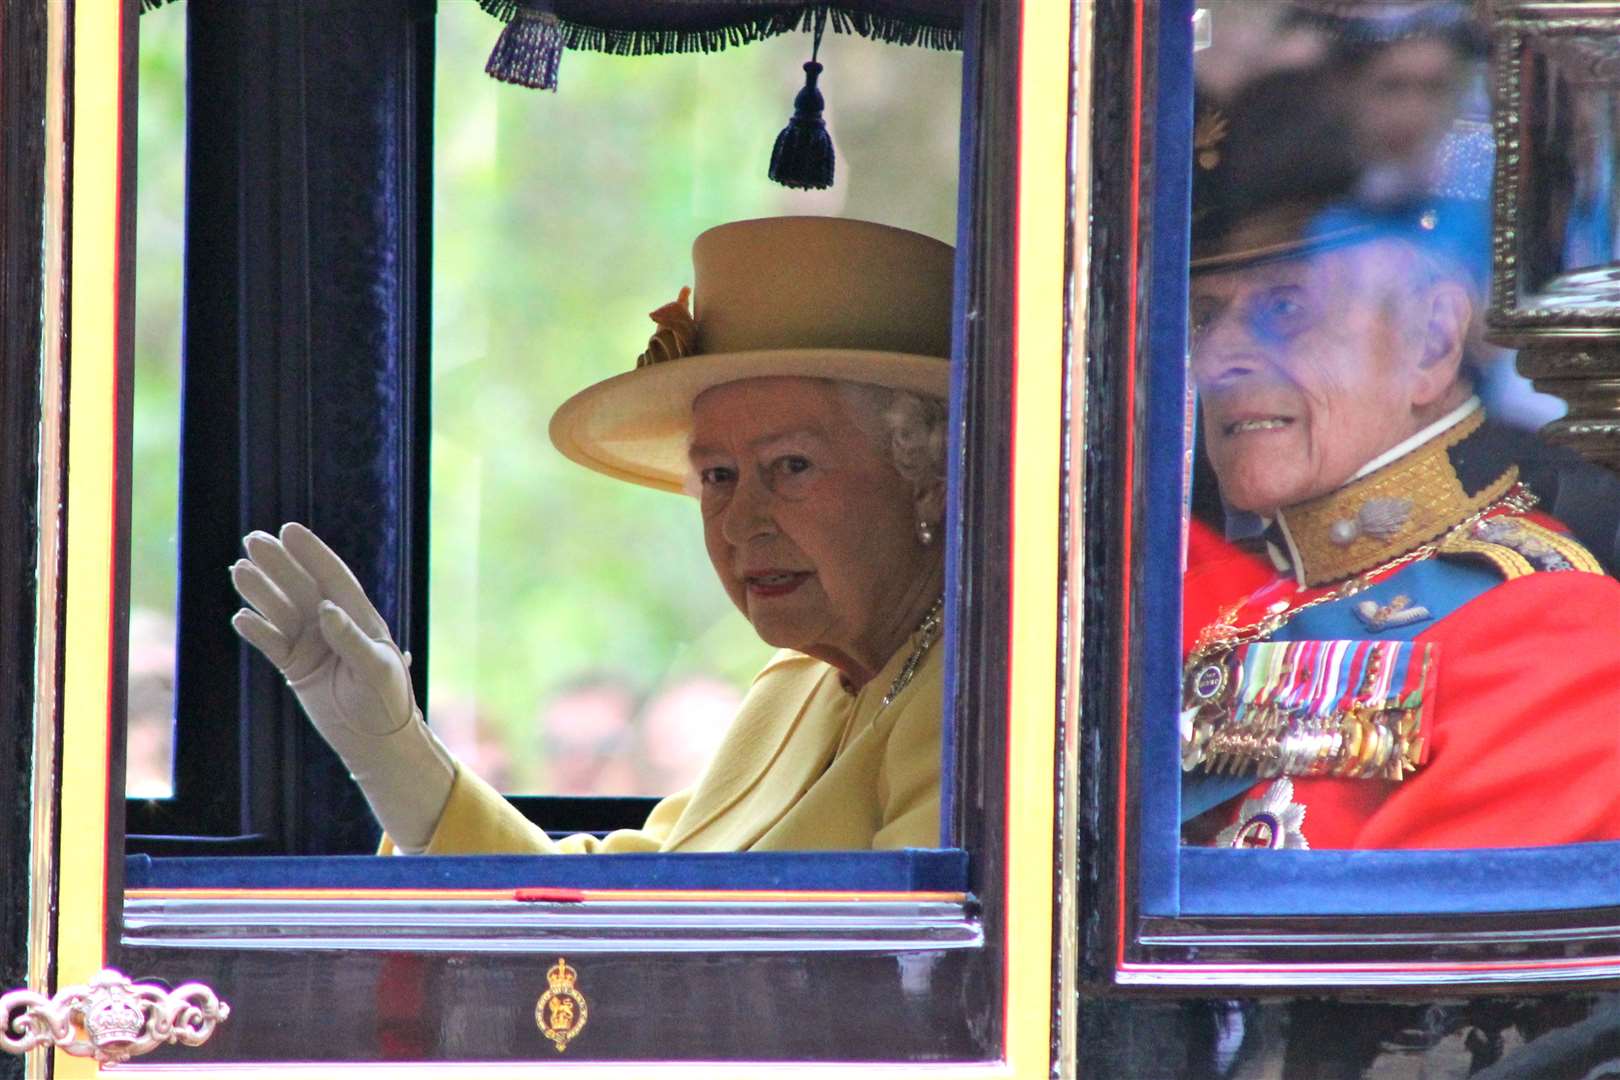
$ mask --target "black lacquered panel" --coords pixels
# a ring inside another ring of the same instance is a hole
[[[777,951],[746,947],[747,927],[716,911],[710,923],[718,932],[708,942],[690,938],[670,952],[648,952],[645,945],[532,937],[520,951],[477,952],[463,940],[446,949],[302,950],[125,947],[120,958],[129,973],[176,982],[197,979],[217,989],[233,1010],[231,1019],[203,1047],[160,1052],[145,1060],[193,1063],[259,1061],[493,1061],[558,1060],[558,1053],[537,1028],[534,1008],[548,988],[547,972],[561,956],[577,974],[574,986],[587,1003],[588,1021],[566,1048],[566,1060],[938,1061],[988,1059],[1000,1051],[987,1037],[1001,1003],[984,998],[963,1001],[962,988],[983,981],[984,951],[966,940],[929,946],[858,948],[845,941],[832,952],[804,952],[789,944]],[[301,1039],[288,1031],[290,1017],[320,1018],[320,1031]]]
[[[1261,1002],[1254,999],[1092,1002],[1082,1014],[1082,1075],[1131,1077],[1140,1080],[1256,1077],[1327,1078],[1375,1076],[1486,1079],[1611,1077],[1620,1059],[1620,994],[1596,993],[1549,998],[1508,997],[1414,1003],[1366,1002],[1303,998],[1284,1002]]]

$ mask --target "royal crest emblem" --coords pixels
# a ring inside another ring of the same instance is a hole
[[[547,972],[548,988],[540,997],[535,1008],[535,1020],[542,1034],[553,1043],[559,1053],[565,1050],[572,1039],[576,1038],[587,1022],[588,1009],[586,1000],[576,987],[577,971],[562,957]]]

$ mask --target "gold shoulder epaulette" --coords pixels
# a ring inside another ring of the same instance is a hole
[[[1556,532],[1520,516],[1505,514],[1482,519],[1464,531],[1446,539],[1439,545],[1438,552],[1442,555],[1482,557],[1494,565],[1507,581],[1538,572],[1575,571],[1604,574],[1602,566],[1586,548],[1568,535]]]

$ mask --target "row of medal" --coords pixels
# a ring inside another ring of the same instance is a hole
[[[1435,644],[1410,641],[1305,640],[1246,643],[1219,657],[1202,660],[1188,672],[1181,727],[1183,769],[1230,775],[1334,776],[1399,780],[1422,764],[1426,751],[1423,720],[1439,650]]]

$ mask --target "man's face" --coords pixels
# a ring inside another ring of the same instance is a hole
[[[1408,161],[1431,152],[1456,116],[1464,66],[1453,47],[1441,41],[1419,38],[1386,46],[1359,71],[1347,88],[1351,119],[1359,156],[1372,162]]]
[[[1422,376],[1425,316],[1408,268],[1409,253],[1398,244],[1379,240],[1306,257],[1193,277],[1190,292],[1191,373],[1201,398],[1207,447],[1225,499],[1235,508],[1267,514],[1342,487],[1363,464],[1422,429],[1419,407],[1433,401],[1433,385]]]

